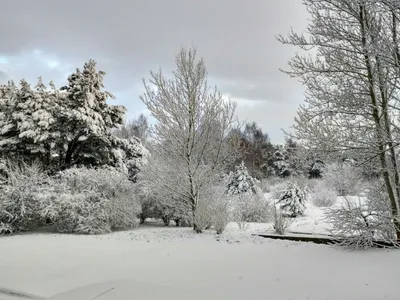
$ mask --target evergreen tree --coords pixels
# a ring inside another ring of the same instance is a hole
[[[261,128],[259,128],[255,122],[245,124],[244,130],[237,129],[231,133],[232,137],[233,146],[238,148],[239,157],[230,168],[232,171],[236,165],[243,161],[248,169],[250,175],[258,179],[265,177],[267,173],[268,164],[266,163],[273,153],[274,148],[270,141],[268,134],[263,132]]]
[[[17,112],[18,96],[18,89],[13,81],[9,81],[7,85],[2,87],[2,91],[0,99],[0,147],[2,156],[8,156],[12,153],[17,156],[17,151],[19,143],[18,135],[17,124],[14,113]]]
[[[321,178],[325,170],[325,165],[323,161],[318,159],[311,163],[309,170],[308,169],[309,178]]]
[[[289,161],[289,156],[286,150],[283,146],[280,145],[276,146],[276,147],[272,157],[270,158],[269,163],[270,167],[269,170],[269,174],[284,178],[288,177],[292,175],[292,171],[290,162]]]
[[[296,217],[300,215],[303,215],[306,208],[305,204],[307,197],[306,192],[304,191],[296,184],[290,181],[287,187],[282,193],[279,198],[277,202],[280,206],[282,211],[286,214],[291,217]]]
[[[101,90],[104,88],[103,81],[105,73],[101,71],[96,71],[96,62],[92,60],[85,64],[82,71],[79,69],[68,78],[68,85],[62,88],[63,105],[60,120],[62,129],[60,139],[62,146],[66,149],[62,155],[62,167],[69,167],[76,164],[85,165],[102,165],[115,161],[116,157],[112,155],[113,144],[118,144],[113,140],[117,138],[111,134],[111,130],[122,124],[125,111],[125,107],[119,106],[108,105],[106,100],[115,98],[111,93]]]
[[[96,71],[96,63],[92,60],[84,65],[83,71],[77,70],[68,79],[68,85],[59,91],[51,81],[50,85],[51,89],[47,89],[40,78],[33,90],[27,81],[21,80],[19,89],[12,81],[0,89],[0,156],[29,161],[38,160],[44,164],[48,171],[68,168],[75,165],[97,166],[108,165],[122,168],[128,172],[133,181],[139,169],[145,162],[148,152],[137,138],[121,139],[112,134],[112,130],[122,123],[125,108],[121,106],[113,106],[106,103],[107,99],[113,97],[110,93],[102,91],[104,72]]]
[[[256,183],[257,183],[256,179],[249,175],[248,171],[243,161],[242,161],[240,165],[236,167],[235,172],[231,172],[228,176],[227,183],[227,195],[253,195],[257,193],[256,187]]]

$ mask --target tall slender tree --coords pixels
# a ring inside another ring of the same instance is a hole
[[[234,113],[236,105],[230,101],[224,101],[217,88],[211,88],[207,82],[207,73],[204,61],[197,58],[196,49],[181,49],[176,58],[176,70],[169,76],[164,75],[162,71],[152,72],[149,80],[144,80],[145,93],[140,97],[158,123],[154,126],[155,140],[154,154],[161,158],[169,171],[173,170],[177,176],[167,176],[171,183],[167,185],[181,199],[190,205],[192,209],[195,230],[200,233],[203,229],[196,222],[196,215],[202,192],[207,185],[213,182],[216,178],[225,168],[227,163],[234,158],[228,143],[229,133],[234,125]],[[161,180],[166,177],[159,171],[154,173],[154,180]]]

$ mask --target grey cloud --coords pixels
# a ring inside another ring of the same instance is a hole
[[[0,55],[20,55],[38,48],[47,54],[56,56],[71,67],[71,72],[90,58],[97,60],[100,68],[107,72],[106,86],[112,93],[125,90],[138,83],[142,77],[148,77],[149,69],[156,69],[161,65],[165,70],[174,66],[174,57],[181,46],[196,45],[199,54],[205,61],[210,74],[221,89],[235,97],[265,101],[269,103],[275,99],[280,102],[290,101],[290,93],[301,93],[301,86],[291,79],[279,72],[278,68],[285,68],[288,58],[295,52],[291,47],[280,45],[275,38],[276,34],[289,32],[291,26],[300,31],[305,30],[307,14],[300,0],[255,0],[251,1],[235,0],[205,0],[199,1],[177,0],[130,0],[84,0],[55,1],[43,0],[21,0],[7,2],[0,11],[0,33],[2,40],[0,47]],[[40,75],[61,81],[66,79],[65,72],[45,67],[38,62],[25,65],[21,72],[35,78]],[[227,80],[235,83],[226,85]]]
[[[133,74],[145,75],[150,67],[160,64],[167,67],[173,64],[173,56],[178,51],[180,46],[197,45],[200,53],[205,59],[210,71],[214,76],[243,79],[262,78],[276,72],[277,67],[284,65],[291,50],[278,44],[275,40],[275,34],[288,31],[291,25],[304,28],[306,14],[299,0],[272,1],[256,0],[250,2],[238,0],[208,0],[198,1],[176,0],[163,1],[159,0],[135,1],[118,0],[110,1],[103,0],[71,1],[26,0],[24,1],[10,1],[0,12],[0,35],[5,38],[0,45],[0,53],[16,53],[31,48],[39,47],[45,51],[67,57],[103,59],[109,60],[113,65],[108,72],[118,69]]]
[[[7,73],[4,73],[6,72],[0,70],[0,84],[4,84],[8,81],[8,77]]]

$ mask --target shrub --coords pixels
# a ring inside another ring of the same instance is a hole
[[[281,194],[277,202],[280,206],[280,208],[285,215],[292,217],[296,217],[304,214],[305,208],[305,203],[307,199],[307,195],[306,192],[293,182],[289,182],[285,190]]]
[[[29,165],[22,162],[16,162],[6,161],[2,166],[0,177],[0,233],[12,233],[29,230],[36,228],[41,225],[40,209],[41,193],[46,189],[49,179],[38,164]]]
[[[266,223],[269,221],[271,214],[271,208],[269,203],[265,198],[263,195],[257,194],[252,197],[251,196],[245,204],[242,212],[243,216],[243,220],[246,222],[261,223]]]
[[[330,207],[335,203],[337,199],[336,190],[334,189],[325,182],[324,181],[320,181],[314,188],[311,197],[311,199],[314,205],[318,207]]]
[[[226,226],[231,219],[230,213],[231,203],[231,198],[226,192],[226,188],[222,182],[215,184],[210,184],[210,186],[204,188],[199,199],[198,205],[196,210],[195,223],[199,232],[205,229],[213,227],[216,230],[217,234],[221,234],[225,230]]]
[[[273,207],[273,227],[276,233],[282,235],[283,235],[287,232],[286,231],[290,226],[293,222],[293,219],[291,218],[286,217],[282,212],[282,211],[277,209],[275,205]]]
[[[230,220],[228,205],[228,201],[225,199],[221,199],[221,201],[218,201],[214,208],[211,221],[215,229],[217,234],[222,234]]]
[[[110,168],[91,169],[83,168],[72,168],[59,174],[57,185],[57,189],[65,193],[60,193],[56,196],[50,194],[47,198],[47,202],[53,209],[47,209],[45,214],[49,218],[53,219],[57,229],[61,232],[91,234],[97,234],[108,233],[115,230],[129,229],[138,226],[139,222],[138,217],[141,211],[141,207],[139,202],[135,197],[133,184],[126,175]]]
[[[397,244],[393,219],[388,208],[387,198],[381,193],[375,191],[365,203],[359,198],[359,202],[350,202],[347,198],[344,205],[339,208],[329,209],[326,213],[326,221],[332,224],[331,232],[333,236],[341,240],[340,245],[355,248],[367,248],[376,246],[378,241],[384,241],[394,245]]]
[[[246,167],[243,161],[240,165],[235,167],[235,172],[232,172],[228,175],[227,180],[226,193],[234,199],[234,219],[237,223],[240,230],[245,230],[248,217],[247,215],[250,202],[259,191],[259,189],[257,186],[258,181],[254,178],[250,176]]]
[[[267,178],[262,179],[259,185],[264,193],[269,193],[273,191],[276,186],[282,183],[285,179],[273,176],[270,176]]]
[[[326,171],[323,176],[323,180],[325,181],[327,185],[335,189],[338,196],[357,195],[359,191],[362,175],[360,171],[355,167],[345,164],[340,165],[336,164],[332,164],[327,167]]]

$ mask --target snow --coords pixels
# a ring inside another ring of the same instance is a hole
[[[107,281],[126,279],[145,284],[196,290],[204,294],[205,299],[272,299],[276,300],[285,299],[319,299],[339,300],[365,299],[399,299],[397,274],[400,267],[400,255],[398,251],[381,250],[351,251],[325,245],[268,239],[252,236],[251,233],[267,229],[269,225],[250,225],[248,231],[238,231],[233,222],[219,238],[212,230],[198,236],[189,228],[166,227],[151,225],[143,226],[135,230],[98,236],[85,236],[45,233],[35,233],[0,238],[0,286],[40,296],[49,296],[82,286]],[[310,221],[306,223],[307,217],[298,220],[298,229],[313,229],[313,222],[320,217],[316,208],[308,214]],[[220,296],[212,298],[208,297],[209,293]],[[179,299],[177,294],[173,299]]]

